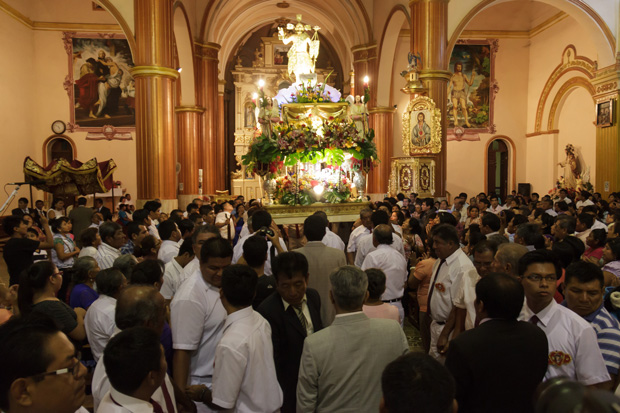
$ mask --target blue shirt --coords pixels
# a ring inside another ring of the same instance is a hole
[[[130,239],[125,245],[120,248],[120,251],[122,255],[129,254],[134,254],[134,243]]]

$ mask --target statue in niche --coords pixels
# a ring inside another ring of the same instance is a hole
[[[572,144],[568,144],[565,149],[566,157],[565,161],[557,163],[560,167],[564,168],[564,189],[573,189],[577,188],[577,180],[580,176],[581,172],[581,167],[579,157],[575,153],[575,149]]]
[[[255,126],[255,116],[253,108],[251,102],[247,102],[244,106],[244,127],[247,128],[254,128]]]
[[[354,96],[350,95],[345,99],[349,104],[349,117],[352,122],[354,122],[359,134],[364,137],[366,132],[367,118],[368,114],[367,110],[366,105],[363,101],[360,95]]]
[[[262,135],[266,136],[270,136],[273,130],[273,124],[279,122],[280,118],[278,106],[278,102],[275,98],[271,99],[267,97],[264,98],[267,99],[267,106],[260,108],[259,112],[258,121],[260,125],[262,131]]]

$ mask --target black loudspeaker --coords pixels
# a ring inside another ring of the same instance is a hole
[[[527,183],[519,183],[518,186],[518,194],[529,197],[531,194],[531,184]]]

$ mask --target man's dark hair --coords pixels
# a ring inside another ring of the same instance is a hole
[[[577,218],[581,223],[585,225],[587,229],[589,229],[594,225],[595,219],[594,215],[590,214],[590,213],[583,212],[577,216]]]
[[[604,278],[602,270],[595,264],[580,260],[571,264],[566,268],[565,275],[565,285],[568,285],[573,278],[579,283],[588,283],[595,280],[599,281],[601,290],[604,286]]]
[[[455,227],[451,225],[447,224],[440,224],[433,227],[431,232],[433,237],[437,236],[439,238],[445,242],[451,242],[456,245],[460,245],[459,240],[458,233]]]
[[[140,231],[140,226],[146,226],[142,223],[137,221],[132,221],[134,222],[130,222],[127,226],[127,236],[129,240],[132,240],[132,236],[135,235],[139,235]]]
[[[194,212],[188,215],[188,220],[194,224],[199,220],[202,220],[202,215],[196,212]]]
[[[177,226],[175,222],[171,220],[167,220],[162,222],[161,222],[158,227],[158,232],[162,241],[167,240],[169,240],[173,233],[173,232],[177,230]]]
[[[389,224],[389,214],[382,210],[377,210],[372,213],[371,218],[372,222],[375,227],[382,224]]]
[[[205,225],[197,226],[194,231],[191,238],[193,243],[196,244],[197,240],[199,234],[206,233],[211,233],[217,236],[217,237],[221,237],[219,229],[214,225],[212,224],[209,224]]]
[[[432,208],[434,207],[434,203],[433,198],[426,198],[422,200],[422,204],[428,206],[426,207]]]
[[[103,363],[111,385],[114,389],[126,395],[132,395],[141,385],[151,371],[161,371],[161,361],[162,349],[157,333],[151,329],[144,327],[134,327],[122,331],[110,339],[104,350]]]
[[[251,223],[253,232],[257,231],[263,227],[270,227],[272,222],[272,218],[270,213],[264,210],[258,210],[250,217],[252,218]]]
[[[99,228],[99,233],[102,240],[102,242],[108,243],[107,240],[108,237],[114,238],[115,232],[122,229],[120,225],[118,223],[114,222],[103,222]]]
[[[54,320],[48,316],[38,312],[35,312],[27,316],[13,317],[0,327],[0,373],[0,410],[9,411],[9,391],[13,382],[20,378],[33,376],[45,372],[54,359],[54,355],[46,347],[49,339],[60,331]]]
[[[186,238],[181,244],[179,251],[177,256],[181,256],[186,253],[189,253],[189,257],[194,256],[193,243],[191,238]]]
[[[22,197],[18,199],[18,202],[20,202],[28,204],[29,202],[28,198]],[[78,200],[78,202],[80,198],[81,199],[80,197]]]
[[[213,210],[213,209],[210,205],[204,204],[199,208],[199,213],[202,215],[208,215],[209,212]]]
[[[481,203],[485,204],[485,207],[482,209],[485,210],[490,207],[490,202],[489,200],[485,198],[481,198],[478,202],[479,204]]]
[[[451,213],[442,211],[436,213],[439,218],[439,222],[442,224],[448,224],[456,227],[458,224],[458,222],[455,217]]]
[[[98,228],[90,227],[85,229],[79,235],[79,239],[82,247],[94,246],[93,245],[96,240],[98,232]]]
[[[193,231],[195,227],[195,223],[193,222],[189,219],[181,219],[177,224],[183,238],[185,238],[187,234],[192,232]]]
[[[130,281],[131,285],[147,285],[152,286],[156,283],[161,283],[164,272],[164,263],[160,260],[147,259],[139,263],[133,268]]]
[[[143,208],[150,212],[155,212],[159,209],[161,208],[161,203],[154,200],[150,200],[152,201],[148,201],[144,204]]]
[[[179,209],[173,209],[171,212],[170,210],[169,219],[177,223],[178,224],[183,218],[183,211]]]
[[[258,279],[256,271],[247,265],[235,264],[224,268],[222,275],[221,287],[225,298],[233,307],[247,307],[251,305],[255,296]]]
[[[610,249],[614,258],[614,260],[620,260],[620,238],[614,238],[612,239],[608,239],[606,243],[606,244]],[[615,232],[619,229],[614,228]]]
[[[141,285],[131,285],[124,289],[117,300],[115,312],[115,322],[117,327],[122,330],[138,326],[155,325],[159,322],[162,315],[162,309],[158,306],[156,298],[159,293],[154,287]],[[147,293],[136,296],[133,292],[136,289],[146,289]]]
[[[304,226],[303,230],[306,237],[308,241],[321,241],[324,237],[326,233],[326,224],[324,219],[318,215],[311,215],[304,220]]]
[[[530,265],[535,264],[545,264],[549,263],[554,265],[557,279],[561,278],[562,269],[559,260],[556,255],[552,252],[543,248],[538,250],[527,252],[519,261],[518,266],[518,274],[522,277],[525,273]]]
[[[489,318],[496,318],[510,320],[516,320],[522,310],[524,297],[524,289],[517,279],[508,275],[499,273],[492,273],[487,276],[479,280],[475,287],[476,295],[476,299],[484,303],[484,307]]]
[[[420,352],[411,352],[397,358],[386,366],[382,374],[381,381],[382,392],[386,410],[390,413],[448,413],[452,411],[456,388],[454,380],[448,370],[441,364],[430,356]]]
[[[517,229],[515,234],[524,240],[526,245],[535,245],[541,235],[541,230],[539,225],[531,223],[528,223],[519,225]]]
[[[594,240],[598,242],[599,247],[601,247],[605,244],[607,237],[607,233],[604,229],[600,228],[597,228],[592,230],[591,234]]]
[[[580,190],[580,195],[586,199],[587,201],[592,195],[588,191],[584,190],[582,190],[581,192]]]
[[[131,254],[122,254],[114,260],[113,264],[113,268],[115,268],[122,272],[128,280],[131,279],[131,275],[134,267],[137,265],[137,261],[135,255]]]
[[[260,235],[253,235],[246,240],[243,245],[243,257],[248,265],[253,268],[257,268],[264,264],[267,259],[268,244],[264,237]]]
[[[374,268],[370,268],[365,270],[368,280],[368,286],[369,298],[376,300],[380,299],[386,288],[386,278],[385,273],[380,269]]]
[[[94,204],[104,205],[103,204],[103,200],[100,198],[95,198],[94,200]],[[56,199],[55,200],[56,202]],[[55,202],[54,203],[55,205]]]
[[[557,204],[559,210],[565,212],[566,210],[567,212],[569,208],[567,203],[564,201],[559,201],[555,203]]]
[[[188,214],[193,210],[199,210],[199,208],[197,204],[192,202],[187,205],[186,210]]]
[[[329,221],[327,215],[324,211],[315,211],[313,215],[321,217],[324,221],[326,227],[329,223]]]
[[[476,252],[480,254],[488,251],[490,251],[494,256],[497,251],[498,244],[495,243],[488,240],[482,240],[475,244],[473,251],[475,255]]]
[[[20,216],[12,215],[5,218],[2,224],[3,227],[5,232],[10,236],[11,236],[15,233],[15,229],[13,228],[19,227],[24,221],[22,217]]]
[[[524,224],[528,222],[528,217],[524,215],[520,214],[515,214],[514,218],[511,220],[513,220],[513,224],[515,227],[515,232],[517,227],[522,224]]]
[[[79,197],[77,200],[77,204],[80,206],[85,206],[87,202],[87,198],[83,197]]]
[[[499,200],[498,196],[496,194],[492,194],[489,198],[491,201],[494,200]]]
[[[492,231],[493,232],[498,232],[501,226],[500,218],[496,215],[492,213],[487,213],[483,215],[481,220],[482,226],[488,226]]]
[[[382,224],[375,227],[373,231],[373,236],[376,240],[378,244],[383,245],[391,245],[393,242],[392,229],[391,225]]]
[[[574,236],[568,236],[561,242],[555,242],[552,247],[552,251],[559,260],[562,268],[568,267],[571,263],[579,260],[585,251],[585,247],[582,241],[578,238]]]
[[[307,278],[309,265],[306,257],[298,252],[293,251],[287,252],[278,255],[272,263],[272,272],[277,282],[281,276],[290,279],[296,274],[299,273]]]
[[[114,267],[99,271],[96,276],[97,293],[113,297],[119,292],[123,283],[124,274],[118,269]]]
[[[200,263],[206,263],[209,258],[225,258],[233,256],[233,249],[231,245],[228,241],[221,238],[210,238],[202,245],[200,255]]]

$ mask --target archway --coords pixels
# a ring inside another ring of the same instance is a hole
[[[70,162],[77,158],[77,153],[75,144],[68,136],[62,135],[53,135],[47,139],[43,144],[43,166],[47,166],[52,160],[63,158]]]
[[[494,192],[503,200],[505,200],[508,192],[508,182],[509,154],[508,145],[502,139],[494,139],[489,143],[487,150],[487,193]]]
[[[410,27],[409,23],[410,17],[405,7],[401,5],[396,6],[392,9],[384,27],[379,47],[379,54],[377,76],[377,82],[382,82],[377,89],[377,97],[376,102],[377,106],[390,106],[393,104],[392,99],[393,68],[400,31],[403,27]]]

